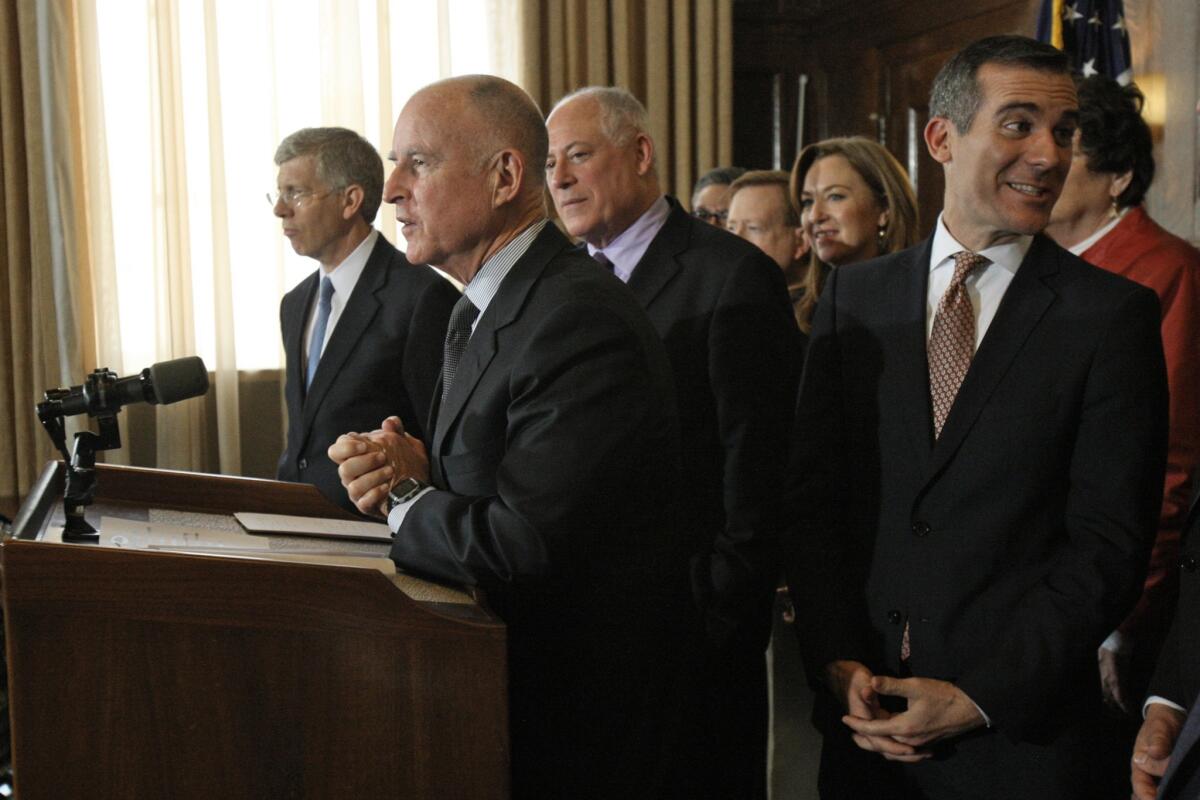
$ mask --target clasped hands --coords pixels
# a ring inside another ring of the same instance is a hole
[[[429,483],[429,468],[426,448],[421,441],[405,432],[399,417],[391,416],[384,420],[380,429],[367,433],[352,432],[341,435],[328,449],[328,456],[338,467],[339,477],[351,500],[360,512],[369,515],[387,516],[387,493],[398,482],[410,477]]]
[[[986,723],[982,714],[966,694],[952,683],[928,678],[897,678],[875,675],[862,663],[854,661],[834,661],[826,666],[826,678],[831,689],[849,711],[841,720],[852,730],[855,743],[862,749],[876,752],[893,761],[913,763],[929,758],[932,754],[925,746],[938,740],[964,733]],[[886,695],[904,697],[908,706],[904,712],[890,712],[881,706],[879,698]]]

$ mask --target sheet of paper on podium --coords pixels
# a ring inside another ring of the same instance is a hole
[[[377,542],[296,536],[261,536],[235,530],[126,519],[106,516],[101,519],[99,545],[105,547],[167,551],[213,556],[275,560],[333,566],[374,569],[382,573],[410,598],[422,602],[473,604],[475,600],[463,591],[423,580],[399,571],[387,554],[391,545]],[[61,540],[60,528],[58,537],[48,536],[50,540]]]
[[[392,539],[392,533],[385,523],[362,520],[348,520],[261,513],[236,512],[234,516],[246,531],[257,534],[274,534],[340,538],[389,543]]]

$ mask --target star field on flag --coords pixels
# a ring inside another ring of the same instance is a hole
[[[1120,0],[1043,0],[1038,20],[1037,39],[1049,43],[1067,52],[1075,71],[1085,76],[1101,74],[1114,78],[1124,86],[1132,81],[1130,44],[1127,25]]]

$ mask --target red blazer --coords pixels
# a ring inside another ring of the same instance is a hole
[[[1158,226],[1140,206],[1131,209],[1114,229],[1081,255],[1084,260],[1155,290],[1163,310],[1161,327],[1170,396],[1168,454],[1162,510],[1145,587],[1137,607],[1120,627],[1122,634],[1149,640],[1154,647],[1164,633],[1172,602],[1175,569],[1180,549],[1180,535],[1188,508],[1192,473],[1200,456],[1200,252],[1183,239]]]

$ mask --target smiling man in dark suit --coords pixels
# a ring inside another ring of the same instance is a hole
[[[551,148],[545,172],[555,205],[568,232],[583,239],[593,257],[629,286],[665,344],[674,375],[680,414],[685,480],[681,524],[692,540],[692,589],[700,654],[691,669],[702,677],[692,701],[700,716],[692,730],[704,740],[705,754],[691,775],[698,780],[690,796],[765,797],[767,708],[764,652],[770,635],[773,596],[779,573],[777,549],[781,485],[794,399],[798,334],[781,271],[763,251],[731,234],[689,216],[675,199],[664,196],[656,172],[654,147],[644,106],[625,89],[591,86],[561,99],[547,120]]]
[[[341,437],[330,451],[351,494],[363,511],[385,510],[395,535],[391,556],[403,568],[438,579],[482,587],[508,628],[513,797],[609,798],[670,796],[678,750],[675,725],[687,558],[672,517],[679,465],[678,431],[669,367],[660,342],[626,287],[601,271],[544,217],[545,128],[535,103],[521,89],[497,77],[471,76],[435,83],[414,95],[397,119],[386,196],[395,205],[413,262],[437,264],[466,285],[447,332],[441,392],[427,446],[389,419],[378,434]]]
[[[1067,175],[1078,111],[1065,54],[1029,39],[1005,36],[974,42],[948,61],[934,82],[925,142],[947,177],[944,209],[932,239],[901,253],[833,270],[817,311],[799,401],[790,511],[795,525],[784,539],[801,645],[811,677],[825,679],[822,797],[1029,799],[1094,798],[1091,738],[1101,702],[1094,650],[1137,600],[1154,534],[1165,461],[1166,391],[1157,299],[1151,291],[1080,261],[1040,234]],[[899,765],[882,783],[854,785],[884,771],[884,757]]]
[[[289,135],[279,146],[274,158],[279,170],[273,209],[296,253],[316,260],[321,268],[288,292],[281,303],[280,316],[286,359],[287,444],[278,464],[278,479],[313,484],[332,501],[354,511],[326,450],[346,430],[372,430],[387,415],[396,415],[418,436],[423,431],[441,364],[441,353],[448,315],[459,294],[450,283],[427,267],[413,267],[372,225],[382,197],[383,170],[378,151],[357,133],[343,128],[306,128]]]

